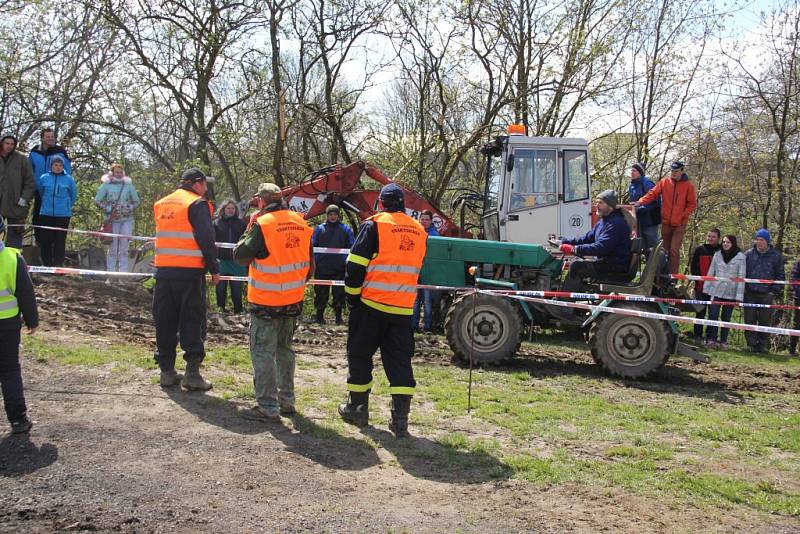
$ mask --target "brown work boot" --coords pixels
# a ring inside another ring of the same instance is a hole
[[[188,390],[196,390],[205,391],[209,390],[213,387],[211,382],[205,380],[200,373],[200,363],[195,361],[191,362],[187,362],[185,373],[181,382],[182,387]]]
[[[173,369],[169,371],[161,371],[160,376],[160,387],[170,387],[175,386],[180,384],[183,376]]]
[[[253,421],[280,421],[280,416],[278,412],[270,412],[259,406],[255,406],[250,408],[239,411],[239,414],[242,418]]]
[[[280,407],[279,411],[280,415],[287,416],[292,416],[297,414],[294,404],[281,404]]]

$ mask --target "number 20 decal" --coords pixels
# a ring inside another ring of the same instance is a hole
[[[569,222],[569,226],[572,227],[578,227],[582,226],[582,217],[575,215],[574,215],[570,217]]]

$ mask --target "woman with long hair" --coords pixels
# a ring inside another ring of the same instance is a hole
[[[725,235],[722,240],[722,248],[713,257],[709,268],[708,275],[723,278],[746,277],[746,258],[739,248],[735,235]],[[722,302],[744,302],[744,283],[728,281],[705,282],[704,290],[711,298],[708,319],[714,321],[718,320],[721,315],[721,321],[730,321],[734,306],[715,304]],[[717,340],[718,327],[710,326],[706,328],[706,346],[727,349],[728,328],[721,328],[719,340]]]

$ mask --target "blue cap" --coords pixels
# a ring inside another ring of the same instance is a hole
[[[771,236],[770,232],[766,229],[764,228],[760,228],[755,234],[755,238],[761,238],[766,239],[767,243],[771,243]]]
[[[684,163],[680,161],[676,161],[671,164],[671,168],[672,170],[676,170],[683,169],[685,165],[684,164]]]
[[[402,188],[398,184],[394,183],[391,183],[384,186],[380,191],[379,197],[381,201],[386,202],[386,201],[393,202],[402,202],[404,199],[404,193]]]

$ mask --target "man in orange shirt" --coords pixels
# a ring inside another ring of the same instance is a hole
[[[636,207],[649,204],[661,197],[662,240],[664,249],[667,251],[670,271],[672,273],[678,273],[680,262],[680,251],[689,217],[697,209],[697,200],[696,191],[685,171],[683,162],[677,161],[671,164],[671,174],[669,178],[663,178],[647,193],[638,201],[632,203]]]
[[[295,413],[294,377],[295,367],[295,354],[291,345],[297,317],[302,313],[306,282],[314,273],[313,247],[311,243],[312,230],[300,214],[288,210],[280,189],[276,184],[268,182],[260,185],[257,197],[259,215],[234,249],[233,256],[238,263],[249,267],[248,299],[250,312],[250,347],[257,405],[239,413],[243,418],[259,421],[279,421],[281,415],[290,416]]]
[[[210,272],[212,286],[218,283],[220,274],[211,215],[213,210],[205,198],[208,182],[213,180],[198,169],[192,168],[182,172],[180,188],[154,203],[154,216],[156,229],[153,313],[156,332],[156,359],[161,370],[160,383],[162,387],[180,385],[189,390],[208,390],[213,386],[200,375],[200,366],[205,357],[204,345],[206,320],[205,273]],[[176,349],[179,341],[187,364],[185,375],[181,376],[175,371]]]

